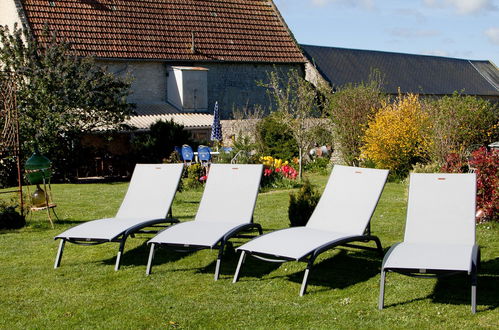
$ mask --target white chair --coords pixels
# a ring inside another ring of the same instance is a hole
[[[156,246],[160,245],[168,247],[178,251],[188,251],[204,249],[219,249],[215,272],[215,280],[219,278],[220,266],[224,249],[232,237],[247,237],[241,233],[258,229],[259,235],[263,232],[260,225],[253,222],[253,213],[257,197],[263,168],[261,165],[212,164],[200,204],[194,220],[177,224],[166,229],[147,243],[151,245],[146,274],[150,275]]]
[[[371,169],[335,165],[320,200],[306,226],[283,229],[259,237],[237,248],[241,254],[234,278],[233,283],[238,281],[241,268],[247,253],[261,260],[273,262],[300,261],[307,262],[307,266],[300,291],[301,296],[305,294],[309,273],[317,256],[327,250],[340,246],[348,246],[376,250],[382,255],[381,241],[375,236],[370,235],[369,223],[382,191],[388,175],[388,170]],[[356,241],[360,242],[375,241],[377,248],[349,244]]]
[[[444,276],[458,272],[466,272],[471,275],[471,312],[476,313],[476,295],[477,269],[480,257],[479,247],[475,242],[475,216],[476,178],[475,174],[417,174],[413,173],[410,177],[410,183],[407,216],[404,241],[393,245],[385,256],[382,264],[380,286],[380,293],[378,307],[382,310],[384,303],[384,291],[386,272],[390,271],[416,277],[433,277]]]
[[[134,170],[126,195],[115,217],[86,222],[80,225],[71,228],[56,236],[55,239],[61,239],[55,262],[54,268],[59,268],[65,243],[68,242],[83,245],[94,245],[109,242],[119,242],[120,244],[115,266],[115,270],[119,270],[121,257],[127,237],[134,234],[144,228],[159,224],[179,222],[175,219],[166,218],[167,214],[171,207],[183,169],[183,164],[137,164]]]

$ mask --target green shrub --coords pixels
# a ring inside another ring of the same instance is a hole
[[[297,156],[298,146],[290,130],[286,125],[282,124],[278,118],[278,114],[273,113],[260,121],[257,126],[257,140],[261,154],[273,156],[273,157],[283,159],[291,159]]]
[[[290,222],[290,227],[299,226],[305,226],[314,210],[320,198],[320,194],[309,181],[310,180],[305,179],[302,186],[297,193],[290,193],[290,199],[288,211],[288,215]]]
[[[381,78],[376,77],[373,72],[368,83],[350,84],[341,87],[335,93],[327,86],[321,88],[325,99],[324,107],[326,112],[332,121],[333,127],[334,138],[339,147],[339,151],[343,161],[347,164],[352,165],[359,165],[360,150],[363,144],[362,137],[366,128],[369,120],[381,106],[382,101],[386,98],[381,92]]]
[[[466,159],[477,146],[486,145],[499,139],[499,109],[498,105],[477,97],[471,96],[463,96],[456,92],[451,96],[445,96],[439,99],[426,101],[424,106],[431,119],[432,134],[431,157],[434,162],[445,163],[449,154],[455,154],[462,159]]]
[[[160,163],[165,161],[171,154],[174,149],[174,146],[180,146],[184,144],[191,144],[192,142],[191,134],[187,131],[184,130],[184,126],[176,123],[172,120],[168,121],[159,121],[151,125],[149,132],[137,133],[132,141],[132,147],[133,157],[135,162],[145,162]]]
[[[25,217],[19,213],[17,209],[18,207],[17,198],[13,198],[9,201],[0,201],[0,229],[18,229],[24,227],[26,223]]]
[[[198,188],[202,186],[206,180],[205,172],[203,167],[198,163],[197,163],[190,165],[187,169],[186,173],[186,177],[183,180],[182,186],[188,189],[194,189]],[[204,176],[204,181],[203,179]]]
[[[306,171],[314,173],[327,174],[330,168],[330,161],[329,157],[317,157],[305,164],[305,169]]]

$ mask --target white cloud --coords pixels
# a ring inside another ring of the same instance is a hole
[[[423,0],[424,4],[429,7],[440,8],[452,7],[460,14],[471,14],[479,12],[485,10],[496,10],[497,8],[494,2],[496,0]]]
[[[494,44],[499,45],[499,27],[492,27],[484,31],[485,34],[488,38],[490,42]]]

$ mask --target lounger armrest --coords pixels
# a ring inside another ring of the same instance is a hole
[[[385,268],[385,264],[388,259],[390,255],[394,250],[401,242],[398,242],[391,246],[390,248],[385,255],[382,262],[382,266],[381,269],[383,270]]]
[[[154,219],[146,221],[131,227],[126,230],[123,235],[128,236],[144,228],[158,224],[165,223],[178,223],[179,221],[178,219],[174,218],[163,218],[159,219]]]
[[[227,233],[226,233],[222,239],[223,243],[227,241],[241,232],[244,231],[251,229],[257,229],[261,235],[262,231],[262,228],[260,224],[256,223],[248,223],[246,224],[242,224],[234,228]]]
[[[359,235],[361,236],[356,235],[352,235],[352,236],[343,237],[332,241],[317,248],[310,254],[310,259],[312,262],[322,253],[326,251],[341,245],[352,242],[361,241],[368,241],[372,240],[376,237],[375,236]]]

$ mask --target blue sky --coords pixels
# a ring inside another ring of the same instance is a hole
[[[298,42],[303,44],[409,53],[452,57],[479,60],[492,60],[499,68],[499,0],[273,0]]]

